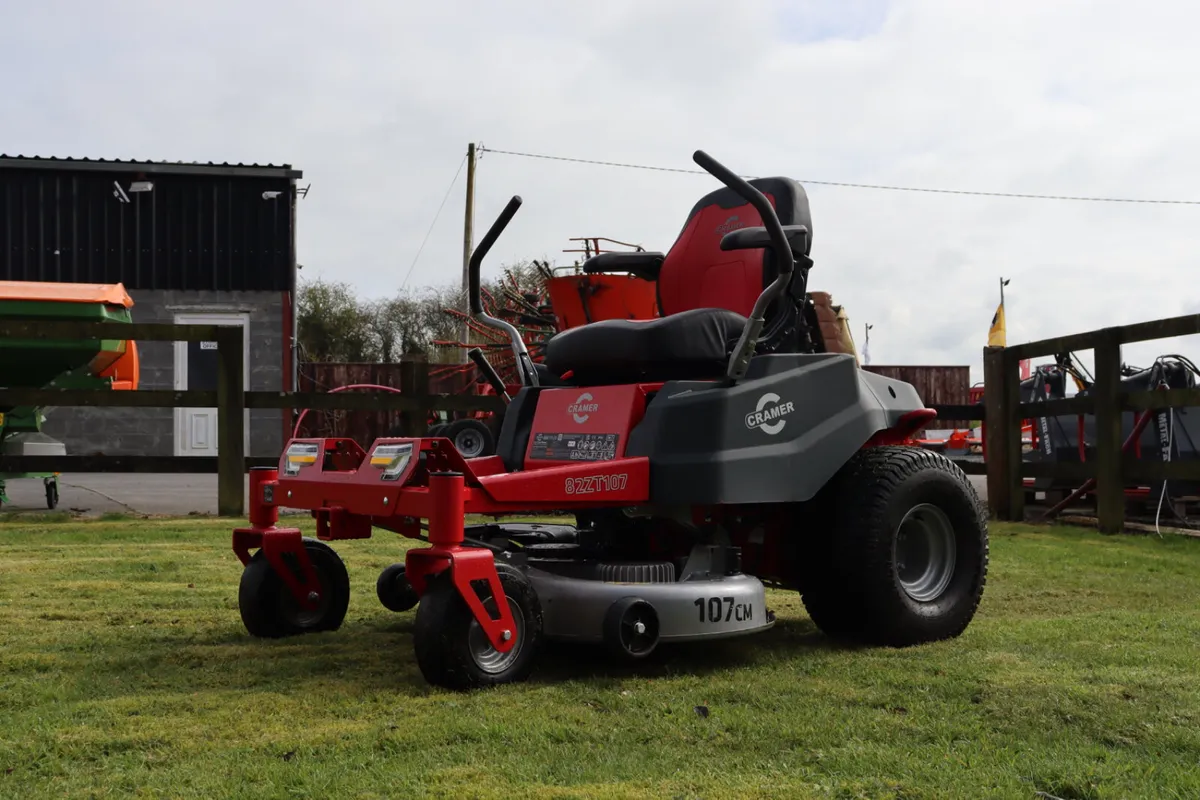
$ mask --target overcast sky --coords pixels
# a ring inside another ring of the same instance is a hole
[[[1200,6],[1192,2],[884,0],[609,0],[593,2],[346,0],[340,2],[3,1],[0,68],[6,76],[0,152],[49,156],[286,163],[302,169],[312,191],[299,207],[299,257],[304,273],[351,281],[363,295],[386,296],[399,289],[470,140],[499,149],[687,169],[698,147],[744,174],[936,188],[1200,201],[1200,53],[1195,46]],[[1200,310],[1200,206],[1068,202],[926,194],[808,185],[815,226],[811,284],[847,307],[860,348],[863,322],[872,322],[871,361],[883,364],[969,364],[978,370],[1002,275],[1008,278],[1009,343]],[[485,269],[530,256],[560,259],[572,236],[603,235],[666,250],[694,200],[717,185],[711,177],[554,162],[486,153],[477,170],[477,227],[481,234],[510,195],[520,193],[526,202]],[[462,269],[463,173],[407,282],[412,286],[457,282]],[[1142,363],[1165,349],[1200,357],[1194,339],[1126,348],[1126,360]]]

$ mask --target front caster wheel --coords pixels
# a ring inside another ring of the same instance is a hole
[[[378,577],[376,586],[377,596],[383,606],[392,612],[403,612],[414,608],[418,603],[420,598],[406,576],[406,565],[401,563],[391,565],[383,570]]]
[[[261,550],[255,553],[243,573],[239,589],[239,607],[244,625],[251,635],[266,638],[278,638],[301,634],[337,630],[344,619],[349,603],[349,579],[344,563],[332,548],[317,539],[303,538],[303,544],[317,574],[320,598],[316,608],[310,611],[300,606],[283,580],[274,570]],[[293,553],[284,553],[284,563],[299,576],[302,570]]]
[[[461,690],[524,681],[531,673],[542,639],[542,610],[534,588],[521,571],[508,564],[498,563],[496,567],[505,597],[515,621],[514,646],[503,654],[494,648],[455,587],[448,570],[430,577],[416,614],[414,629],[414,645],[417,662],[423,676],[429,683],[450,689]],[[493,615],[498,607],[485,584],[484,608]]]

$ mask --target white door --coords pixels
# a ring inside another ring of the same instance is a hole
[[[175,342],[175,390],[217,391],[218,362],[216,341],[206,342]],[[217,408],[175,408],[174,412],[175,442],[174,450],[176,456],[214,456],[218,454],[217,433]],[[175,316],[175,324],[197,324],[238,325],[244,329],[243,342],[244,387],[249,388],[249,315],[242,313],[180,313]],[[246,453],[249,453],[249,410],[245,415],[244,429]]]

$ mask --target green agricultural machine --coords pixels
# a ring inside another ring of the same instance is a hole
[[[115,326],[111,339],[0,338],[0,388],[108,389],[136,390],[139,377],[139,361],[135,342],[121,337],[120,327]],[[0,281],[0,320],[61,321],[130,323],[133,301],[121,284],[110,285],[42,282]],[[0,404],[0,454],[7,456],[50,456],[67,454],[65,445],[40,431],[49,409],[38,406],[16,406]],[[10,502],[5,490],[7,480],[38,477],[44,481],[47,508],[54,509],[58,503],[58,473],[0,472],[0,505]]]

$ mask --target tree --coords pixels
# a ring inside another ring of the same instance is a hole
[[[311,361],[372,361],[379,348],[372,341],[368,312],[347,284],[340,282],[328,282],[318,279],[300,284],[297,299],[297,336],[302,358]]]
[[[460,288],[445,285],[402,290],[389,299],[367,300],[357,297],[349,284],[318,279],[303,281],[298,288],[297,305],[298,338],[303,360],[309,361],[396,362],[405,354],[424,354],[432,363],[456,361],[455,348],[438,347],[434,341],[458,342],[464,338],[461,319],[446,309],[466,310],[466,298]],[[498,303],[503,303],[506,291],[515,289],[521,295],[541,295],[546,266],[536,261],[522,261],[505,267],[501,277],[486,282],[483,287]]]

